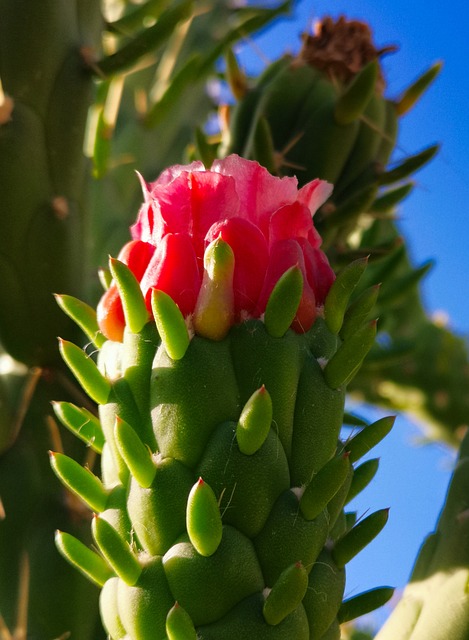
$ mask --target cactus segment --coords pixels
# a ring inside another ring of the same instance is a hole
[[[59,339],[59,349],[63,359],[87,394],[96,402],[102,404],[106,403],[111,391],[111,384],[107,378],[103,376],[94,362],[81,348],[66,340]]]
[[[98,324],[95,310],[84,302],[72,296],[63,294],[61,295],[56,295],[55,298],[59,306],[82,330],[98,349],[101,348],[106,339],[100,331]]]
[[[269,625],[277,625],[280,623],[299,606],[305,595],[308,585],[308,574],[300,561],[284,570],[268,594],[263,607],[263,614],[264,618]]]
[[[244,455],[251,455],[258,451],[265,441],[270,430],[272,422],[272,400],[264,385],[254,392],[245,405],[241,413],[236,430],[236,437],[239,449]]]
[[[371,208],[374,213],[387,213],[393,211],[397,204],[398,204],[408,196],[413,189],[415,185],[412,181],[407,183],[387,190],[380,195],[373,203]]]
[[[100,479],[73,459],[63,454],[50,451],[49,453],[51,466],[57,476],[67,488],[76,495],[93,510],[97,512],[102,512],[106,509],[108,498],[108,493]]]
[[[332,551],[332,557],[339,568],[343,567],[356,555],[378,535],[385,525],[388,519],[389,509],[382,509],[373,513],[358,523],[342,537],[336,543]]]
[[[194,485],[189,495],[187,505],[186,525],[189,538],[198,553],[206,557],[213,555],[218,548],[222,538],[222,521],[216,496],[210,486],[204,482],[202,478],[199,478],[198,482]]]
[[[101,616],[104,628],[113,640],[122,640],[126,637],[126,632],[120,617],[118,607],[118,591],[120,579],[115,576],[108,579],[103,586],[100,594],[99,603]]]
[[[350,461],[353,463],[365,455],[385,437],[389,433],[393,426],[395,421],[395,416],[391,416],[382,418],[368,425],[353,437],[345,443],[345,448],[349,455]]]
[[[184,609],[176,602],[174,606],[169,610],[166,620],[166,633],[169,640],[197,640],[197,633],[190,617]]]
[[[325,318],[327,326],[331,332],[337,334],[342,326],[344,317],[350,297],[358,283],[366,268],[368,263],[368,258],[361,258],[351,263],[340,272],[331,287],[325,301],[324,308]]]
[[[73,536],[65,532],[57,531],[55,537],[55,543],[62,556],[97,586],[102,587],[114,574],[112,570],[102,557],[87,547],[80,541]]]
[[[297,313],[303,292],[303,277],[301,271],[298,266],[291,266],[280,278],[275,285],[269,297],[266,307],[264,317],[264,324],[269,335],[275,338],[279,338],[283,336],[291,325]]]
[[[207,248],[204,255],[204,276],[194,312],[193,320],[195,329],[198,335],[215,340],[220,340],[225,337],[233,323],[234,317],[234,298],[233,291],[234,257],[232,248],[220,238],[211,243]]]
[[[156,468],[151,453],[143,443],[133,428],[121,418],[117,417],[115,427],[115,440],[119,451],[122,457],[125,461],[132,475],[140,485],[141,487],[148,488],[153,482],[156,472]]]
[[[97,417],[85,408],[80,408],[70,402],[52,402],[52,407],[57,418],[63,425],[94,450],[98,453],[102,453],[105,440],[100,421]]]
[[[92,531],[94,539],[100,550],[117,575],[128,585],[134,585],[137,581],[142,571],[142,567],[126,541],[122,539],[117,531],[102,517],[95,515],[92,522]]]
[[[121,299],[126,326],[134,333],[139,333],[148,321],[149,317],[144,298],[138,281],[133,273],[127,265],[120,261],[111,257],[109,260],[110,271],[116,284]]]
[[[391,587],[377,587],[345,600],[342,604],[337,615],[339,623],[347,622],[366,614],[384,605],[390,600],[394,593],[395,589]]]
[[[370,62],[359,71],[342,93],[336,103],[334,111],[334,116],[338,124],[344,125],[348,124],[357,119],[363,114],[375,90],[379,72],[379,66],[376,59]]]
[[[277,173],[277,161],[271,128],[270,124],[266,118],[262,116],[257,120],[253,137],[253,155],[260,164],[268,169],[270,173],[275,174]]]
[[[401,116],[408,112],[420,98],[421,96],[428,88],[439,74],[443,65],[441,61],[434,64],[411,84],[396,101],[396,110],[398,115]]]
[[[339,490],[349,475],[350,469],[349,454],[335,458],[328,462],[322,468],[313,478],[306,488],[300,499],[300,508],[302,513],[307,520],[312,520],[319,515]]]
[[[327,364],[324,370],[324,376],[329,386],[335,390],[350,382],[360,367],[362,362],[374,343],[377,330],[377,321],[375,320],[364,325],[347,340],[343,342],[341,346],[336,353]]]

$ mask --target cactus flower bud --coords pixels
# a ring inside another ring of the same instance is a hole
[[[209,328],[209,333],[223,338],[232,324],[248,318],[259,318],[263,316],[270,296],[277,282],[288,269],[297,265],[303,277],[303,292],[296,315],[291,324],[292,328],[300,334],[311,327],[334,279],[334,275],[325,255],[320,249],[321,239],[313,225],[312,216],[331,193],[332,187],[326,181],[314,180],[298,190],[296,178],[273,176],[256,162],[232,155],[224,159],[215,161],[208,171],[201,162],[174,166],[164,171],[155,182],[148,184],[142,181],[145,201],[131,230],[133,240],[124,247],[118,257],[135,275],[150,313],[152,292],[155,288],[169,295],[178,306],[184,318],[192,319],[195,332],[206,336],[207,327],[217,327],[215,333]],[[98,308],[99,328],[108,339],[122,341],[126,319],[118,286],[114,281],[102,298]],[[207,260],[220,240],[230,248],[230,273],[210,275]],[[222,291],[223,305],[219,299]]]

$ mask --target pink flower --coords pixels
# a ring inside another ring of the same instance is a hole
[[[142,180],[144,199],[136,222],[131,228],[132,240],[121,251],[118,258],[128,265],[139,282],[149,310],[152,289],[159,289],[171,296],[185,317],[194,313],[204,274],[204,253],[210,243],[220,238],[230,245],[234,255],[233,293],[234,303],[234,321],[262,316],[269,297],[276,283],[286,270],[295,265],[301,269],[304,281],[303,296],[292,328],[298,332],[307,331],[315,320],[318,306],[322,305],[335,276],[325,255],[320,249],[321,239],[313,225],[312,217],[317,209],[330,195],[333,187],[322,180],[314,180],[298,190],[296,178],[273,176],[256,162],[232,155],[222,160],[216,160],[208,171],[201,162],[174,166],[164,171],[155,182],[148,184]],[[114,283],[103,297],[97,309],[101,331],[110,339],[121,341],[125,322],[117,289]]]

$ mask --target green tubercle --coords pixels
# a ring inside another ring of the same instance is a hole
[[[156,467],[151,452],[148,448],[141,440],[136,432],[127,422],[117,416],[114,431],[115,439],[119,452],[129,468],[131,473],[141,487],[148,488],[152,483],[156,473]]]
[[[444,64],[440,61],[434,64],[406,89],[396,102],[396,111],[399,116],[401,116],[408,112],[414,105],[439,74],[443,65]]]
[[[193,321],[195,331],[200,336],[217,341],[222,340],[227,334],[234,321],[234,295],[233,290],[234,256],[232,249],[226,242],[219,238],[210,243],[204,253],[204,276],[194,312]]]
[[[71,403],[62,401],[63,402],[52,402],[52,407],[56,416],[61,423],[91,448],[98,453],[102,453],[105,440],[100,421],[97,417],[85,408],[80,408]]]
[[[371,612],[387,603],[394,594],[395,589],[391,587],[386,586],[382,587],[374,588],[344,601],[341,606],[337,615],[338,620],[341,624],[349,621]]]
[[[95,310],[84,302],[70,295],[60,295],[56,294],[55,298],[59,306],[82,330],[98,349],[102,347],[106,339],[99,329]]]
[[[160,290],[153,289],[151,297],[152,310],[160,337],[170,358],[174,360],[179,360],[184,356],[189,345],[190,339],[187,327],[183,316],[179,308],[172,298],[167,294]]]
[[[192,620],[187,612],[176,602],[174,606],[169,610],[166,620],[166,632],[168,640],[196,640],[197,634]]]
[[[204,482],[201,477],[193,487],[189,495],[187,504],[186,521],[187,531],[191,542],[199,554],[206,557],[213,555],[218,548],[222,538],[222,522],[219,508],[215,494],[209,485]]]
[[[132,271],[123,262],[111,257],[109,260],[109,267],[119,292],[122,304],[126,325],[132,333],[139,333],[148,321],[149,317],[144,298],[138,281]]]
[[[337,389],[348,384],[352,379],[358,370],[367,354],[373,345],[375,340],[377,329],[377,321],[373,320],[362,327],[357,331],[340,346],[338,350],[327,364],[324,370],[324,376],[328,385],[333,389]]]
[[[66,487],[75,494],[89,506],[94,512],[102,512],[106,509],[108,498],[108,493],[100,479],[87,469],[71,458],[63,454],[50,451],[49,453],[51,466],[54,472]]]
[[[375,422],[367,426],[358,433],[345,444],[345,448],[349,453],[351,463],[355,462],[360,458],[365,455],[385,437],[389,433],[393,426],[395,421],[395,416],[391,416],[382,418]]]
[[[338,275],[331,287],[326,298],[324,307],[325,319],[328,328],[333,334],[338,334],[342,326],[345,314],[350,297],[364,272],[368,263],[368,258],[366,257],[357,260],[346,266]]]
[[[355,300],[350,305],[345,313],[342,326],[340,330],[340,336],[344,341],[350,339],[363,325],[368,319],[377,301],[380,289],[380,283],[368,288]]]
[[[296,265],[288,269],[279,279],[275,285],[267,303],[264,318],[264,324],[269,335],[275,338],[281,338],[286,332],[292,323],[296,314],[301,300],[303,289],[303,277],[299,267]]]
[[[333,559],[339,568],[343,567],[377,536],[384,527],[388,519],[389,509],[380,509],[362,520],[337,541],[332,551],[332,555]]]
[[[258,451],[265,441],[269,432],[272,422],[272,401],[270,395],[263,384],[262,387],[253,393],[245,405],[241,413],[236,430],[236,436],[238,445],[241,452],[247,455],[251,455]]]
[[[350,467],[349,454],[344,455],[330,460],[313,478],[306,488],[300,499],[300,508],[304,516],[308,520],[312,520],[320,514],[330,501],[334,497],[345,482],[350,471]]]
[[[408,177],[419,169],[433,158],[439,150],[440,146],[439,144],[435,144],[426,148],[422,151],[406,158],[400,163],[396,165],[391,169],[383,173],[379,178],[379,185],[388,185],[407,178]]]
[[[58,530],[55,535],[55,543],[58,550],[61,554],[71,565],[75,567],[84,575],[98,586],[102,587],[110,577],[114,576],[113,571],[102,557],[87,547],[80,541],[70,534]]]
[[[353,470],[354,471],[351,483],[346,500],[346,505],[361,492],[365,489],[377,473],[379,465],[379,458],[374,458],[364,462]]]
[[[379,64],[377,58],[362,68],[351,81],[340,96],[335,106],[334,113],[334,117],[337,123],[341,125],[346,125],[361,117],[371,99],[372,96],[375,91],[379,73]]]
[[[59,338],[59,349],[63,359],[78,381],[84,390],[93,400],[99,404],[105,404],[108,400],[111,389],[111,383],[99,370],[94,361],[79,347],[68,341]]]
[[[94,539],[100,550],[117,575],[128,585],[132,586],[136,583],[141,573],[142,568],[137,558],[126,541],[122,539],[114,527],[103,518],[95,515],[92,522],[92,531]]]
[[[266,622],[270,625],[274,626],[279,624],[291,613],[299,606],[305,595],[308,585],[308,575],[306,570],[301,562],[297,562],[284,570],[275,583],[266,598],[263,608],[263,615]]]

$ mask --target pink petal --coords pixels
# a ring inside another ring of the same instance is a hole
[[[281,276],[292,266],[298,265],[302,272],[304,282],[302,298],[294,321],[291,327],[298,332],[307,332],[312,325],[316,317],[316,302],[314,293],[307,280],[303,253],[299,243],[295,240],[287,239],[285,240],[280,240],[271,247],[270,257],[263,288],[260,295],[258,303],[255,310],[255,315],[260,315],[264,312],[269,297],[275,285]]]
[[[134,240],[127,243],[121,250],[118,256],[118,259],[129,267],[136,277],[138,281],[140,281],[156,248],[152,244],[138,240]]]
[[[236,217],[218,222],[211,227],[206,237],[206,244],[220,237],[229,244],[234,253],[235,263],[233,282],[235,312],[237,319],[241,319],[241,312],[244,311],[248,314],[252,314],[260,294],[264,280],[268,262],[268,252],[267,243],[259,228],[247,220]]]
[[[151,289],[155,288],[163,291],[171,296],[185,316],[193,312],[201,282],[199,270],[194,250],[189,236],[185,234],[167,234],[159,244],[149,263],[141,282],[141,287],[146,301],[147,307],[151,312]]]
[[[330,196],[333,190],[333,185],[323,180],[315,179],[302,187],[298,192],[298,201],[300,202],[309,208],[312,216],[317,210]]]
[[[212,170],[225,175],[231,175],[235,180],[236,188],[240,201],[240,207],[239,216],[248,219],[259,226],[266,237],[268,233],[268,224],[271,214],[283,205],[293,203],[297,198],[297,179],[292,177],[279,178],[272,175],[257,162],[244,159],[234,154],[224,159],[213,161]]]
[[[125,326],[125,321],[122,304],[116,285],[112,284],[109,288],[103,295],[100,300],[97,307],[97,318],[99,327],[102,333],[110,340],[121,342],[123,338]]]
[[[151,193],[154,186],[159,185],[166,185],[170,183],[182,173],[195,172],[200,172],[205,171],[205,167],[201,161],[195,161],[187,165],[179,165],[181,164],[174,165],[164,170],[159,176],[156,181],[148,185]]]
[[[308,238],[309,233],[313,230],[313,226],[310,212],[308,208],[299,202],[296,202],[292,204],[283,206],[273,213],[270,220],[269,229],[269,241],[270,247],[279,240],[293,238]]]
[[[310,285],[314,291],[316,298],[317,305],[322,305],[332,284],[335,279],[335,275],[324,252],[319,249],[311,247],[308,243],[300,240],[300,244],[302,248],[304,256],[307,278]]]

